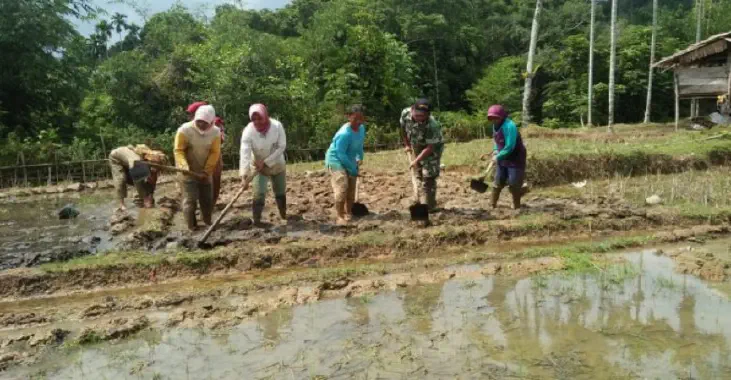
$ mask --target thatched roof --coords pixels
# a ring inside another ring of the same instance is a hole
[[[653,65],[657,68],[672,69],[677,67],[688,66],[706,57],[727,51],[731,42],[731,31],[713,36],[707,39],[694,44],[683,50],[677,52],[671,56],[664,58]]]

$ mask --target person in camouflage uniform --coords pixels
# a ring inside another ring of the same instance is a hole
[[[150,208],[154,206],[154,200],[153,196],[155,190],[159,172],[156,168],[150,168],[150,175],[146,178],[135,181],[134,182],[130,174],[130,169],[134,166],[137,161],[146,161],[162,165],[167,164],[167,158],[163,152],[150,149],[145,145],[140,145],[134,146],[130,145],[117,148],[110,153],[109,160],[110,164],[120,210],[125,210],[126,208],[124,200],[127,196],[127,186],[132,185],[138,190],[133,202],[139,207]]]
[[[437,179],[440,174],[441,157],[444,149],[444,145],[440,123],[431,116],[431,105],[427,99],[419,99],[414,105],[403,110],[400,120],[404,142],[407,152],[413,152],[415,158],[411,164],[411,168],[417,168],[417,177],[421,183],[428,207],[433,210],[437,208]]]

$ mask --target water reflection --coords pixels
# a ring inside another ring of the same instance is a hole
[[[264,318],[248,322],[223,333],[181,329],[164,332],[161,337],[99,346],[45,360],[40,367],[18,372],[21,376],[46,369],[51,378],[123,378],[128,377],[185,379],[292,378],[442,378],[556,378],[568,379],[673,378],[730,378],[731,303],[724,295],[695,278],[673,274],[670,260],[647,253],[628,257],[641,275],[618,278],[606,275],[552,276],[522,279],[485,278],[473,281],[450,281],[444,284],[415,287],[372,297],[330,301],[279,310]]]

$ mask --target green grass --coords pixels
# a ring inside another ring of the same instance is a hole
[[[677,285],[675,283],[672,278],[666,277],[659,277],[655,279],[655,281],[659,289],[666,289],[671,290],[675,289]]]
[[[177,262],[195,269],[199,269],[208,265],[216,258],[222,255],[217,251],[199,251],[183,252],[175,254],[158,254],[154,255],[147,252],[141,252],[134,251],[130,252],[114,252],[91,256],[80,257],[64,262],[57,262],[44,264],[40,266],[41,270],[49,273],[62,272],[66,272],[71,270],[88,269],[108,268],[121,266],[152,267],[167,262]]]
[[[550,130],[532,126],[523,130],[529,155],[529,166],[531,161],[553,160],[579,156],[609,157],[641,155],[666,155],[674,157],[696,156],[703,157],[720,150],[731,150],[731,142],[727,139],[702,140],[718,133],[707,131],[699,132],[682,130],[675,133],[672,125],[652,125],[620,125],[616,127],[614,135],[607,134],[604,129]],[[492,140],[474,140],[467,143],[451,143],[446,145],[442,163],[448,167],[468,167],[476,170],[486,165],[478,159],[481,155],[492,151]],[[391,171],[395,169],[407,170],[406,157],[401,149],[366,154],[364,170]],[[295,172],[321,170],[324,166],[323,161],[291,164],[288,168]]]
[[[76,339],[75,343],[80,346],[96,344],[102,342],[103,338],[95,331],[91,330],[87,331]]]
[[[216,260],[235,253],[230,249],[220,248],[212,251],[196,251],[153,255],[143,252],[119,252],[76,258],[66,262],[48,263],[40,266],[40,270],[49,273],[61,273],[76,270],[113,268],[118,267],[136,267],[149,268],[166,263],[180,264],[204,273]],[[610,239],[600,242],[563,244],[554,246],[531,248],[502,252],[499,256],[519,259],[558,256],[563,252],[580,254],[587,253],[605,253],[622,249],[642,246],[653,242],[653,238],[646,236],[638,236]],[[401,240],[398,236],[372,233],[367,233],[349,237],[339,241],[333,241],[331,247],[336,247],[345,251],[356,251],[371,247],[390,247]],[[464,252],[465,247],[452,247],[451,251],[460,252],[458,256],[443,259],[444,264],[465,264],[495,258],[495,252],[478,251]],[[295,255],[297,251],[320,250],[328,242],[316,241],[301,241],[283,246],[284,252]],[[332,270],[333,274],[328,274],[329,279],[344,275],[362,274],[352,268],[323,268],[325,274]],[[440,238],[454,238],[457,234],[454,229],[445,227],[448,231],[437,230],[436,235]],[[253,255],[252,251],[239,253]]]
[[[521,251],[517,256],[521,258],[533,258],[553,256],[560,256],[563,254],[585,254],[606,253],[631,248],[641,247],[652,243],[656,240],[650,236],[635,236],[633,237],[625,237],[608,239],[600,242],[581,242],[555,246],[531,248]]]
[[[595,272],[600,270],[599,266],[594,261],[591,254],[583,252],[579,252],[570,250],[560,251],[558,256],[562,259],[565,266],[563,270],[570,274],[575,273],[580,273]]]

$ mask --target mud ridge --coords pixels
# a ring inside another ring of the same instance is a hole
[[[177,280],[221,273],[242,273],[271,268],[284,268],[294,266],[310,266],[329,265],[358,258],[390,257],[394,258],[417,257],[427,257],[431,254],[443,254],[445,249],[432,243],[428,247],[421,242],[411,244],[422,248],[416,253],[407,247],[375,247],[366,242],[359,246],[354,244],[346,247],[336,247],[331,253],[327,246],[297,248],[293,247],[264,247],[258,250],[254,249],[228,250],[173,257],[154,263],[123,263],[94,267],[83,267],[57,271],[23,270],[9,271],[0,275],[0,298],[8,299],[47,295],[63,292],[87,291],[108,288],[156,283],[160,281]],[[729,226],[698,226],[657,233],[649,240],[655,243],[666,243],[690,240],[700,237],[718,237],[729,233]]]

